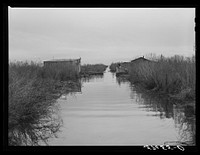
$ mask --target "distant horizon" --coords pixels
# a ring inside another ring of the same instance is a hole
[[[112,63],[123,62],[129,62],[140,57],[141,57],[145,56],[143,57],[147,59],[152,58],[154,58],[150,56],[150,54],[156,54],[154,53],[149,53],[149,55],[148,57],[148,53],[146,56],[144,55],[133,57],[131,60],[130,58],[126,60],[125,59],[117,61],[112,61],[109,63],[96,62],[94,63],[82,63],[82,58],[80,57],[78,58],[74,58],[71,60],[75,59],[79,59],[81,58],[81,65],[92,64],[101,64],[108,65],[108,66],[112,64]],[[54,59],[50,59],[46,60],[48,59],[42,60],[30,60],[32,59],[27,60],[29,59],[25,60],[27,59],[22,60],[12,59],[14,60],[9,59],[9,63],[12,62],[26,62],[30,63],[31,62],[40,63],[44,63],[44,61],[58,60],[62,60],[63,58],[58,58]],[[177,55],[179,56],[183,56],[184,58],[196,56],[195,53],[194,54],[187,56],[186,56],[179,54],[175,54],[170,56],[166,56],[162,54],[157,54],[156,57],[160,57],[161,55],[165,57],[165,58],[169,58]],[[71,59],[70,57],[69,59]]]
[[[108,65],[113,62],[126,61],[130,61],[138,57],[150,55],[152,53],[158,55],[162,55],[166,57],[170,57],[176,55],[180,55],[185,57],[189,57],[195,54],[194,45],[195,47],[195,8],[61,8],[51,8],[47,9],[43,8],[14,8],[8,7],[9,39],[9,61],[29,61],[42,62],[46,60],[57,59],[77,59],[81,57],[81,64],[98,64],[100,63]]]

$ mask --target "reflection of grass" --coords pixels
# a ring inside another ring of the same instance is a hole
[[[87,82],[94,81],[96,79],[102,79],[104,75],[89,75],[91,76],[82,77],[81,79],[83,82]]]
[[[151,91],[147,91],[143,88],[139,86],[131,85],[131,88],[134,93],[133,93],[131,97],[138,101],[138,103],[144,105],[145,109],[149,111],[159,112],[158,114],[153,116],[159,116],[161,119],[166,118],[173,118],[175,124],[175,128],[179,129],[178,130],[179,137],[177,137],[178,141],[166,141],[165,143],[170,145],[174,145],[178,144],[183,145],[188,145],[190,146],[195,145],[196,137],[196,130],[195,123],[196,125],[195,118],[195,105],[192,103],[181,105],[180,104],[176,105],[173,103],[176,102],[172,99],[163,94],[152,93]],[[133,94],[137,94],[136,96]]]
[[[194,100],[195,98],[195,84],[196,78],[195,57],[189,58],[185,58],[178,56],[173,56],[175,57],[167,58],[160,58],[156,63],[152,62],[143,62],[135,64],[133,62],[130,66],[129,73],[130,77],[130,81],[133,83],[138,83],[148,90],[155,90],[158,92],[162,92],[167,94],[171,94],[171,97],[173,97],[177,99],[183,99]]]
[[[158,117],[159,115],[161,119],[164,118],[169,118],[173,117],[173,100],[169,100],[171,99],[162,94],[153,93],[150,91],[145,91],[147,90],[142,87],[133,85],[132,84],[130,89],[140,95],[135,96],[136,99],[141,103],[151,111],[159,112]],[[142,102],[139,101],[144,101]]]
[[[56,80],[52,77],[53,78],[46,78],[47,74],[46,70],[45,70],[37,64],[33,63],[29,64],[25,62],[10,63],[9,66],[9,120],[8,125],[9,141],[9,145],[38,145],[38,142],[42,140],[45,142],[47,142],[48,137],[53,134],[59,129],[61,121],[59,117],[57,117],[56,113],[55,104],[54,104],[56,100],[64,90],[63,85],[58,79],[59,76],[55,76]],[[69,84],[65,84],[65,87],[70,88]],[[62,76],[59,77],[62,79]]]
[[[125,83],[129,82],[127,79],[127,77],[122,75],[123,76],[120,76],[116,77],[116,80],[119,85],[121,85],[121,83]]]
[[[195,145],[196,141],[196,128],[195,123],[196,125],[195,113],[195,109],[194,105],[190,104],[182,106],[183,105],[177,105],[176,108],[175,118],[178,125],[176,125],[178,128],[180,136],[180,141],[184,142],[188,145]]]

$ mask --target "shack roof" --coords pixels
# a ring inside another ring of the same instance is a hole
[[[75,61],[80,60],[80,58],[78,59],[55,59],[44,61],[45,62],[64,62]]]
[[[145,57],[140,57],[138,58],[133,60],[130,62],[134,62],[139,60],[150,61],[150,60],[143,58]]]

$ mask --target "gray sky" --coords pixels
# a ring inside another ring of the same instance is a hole
[[[91,9],[86,8],[82,9],[62,8],[9,8],[9,60],[29,60],[40,61],[52,59],[78,58],[82,57],[82,64],[89,63],[104,63],[108,65],[112,62],[121,61],[129,61],[134,58],[145,55],[150,53],[161,54],[168,56],[176,54],[187,56],[194,54],[194,41],[195,35],[194,28],[195,8],[139,8],[109,9],[103,8],[99,9],[95,8]]]

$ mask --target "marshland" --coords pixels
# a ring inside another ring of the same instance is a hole
[[[163,57],[152,58],[147,62],[139,62],[130,61],[127,66],[128,74],[116,76],[116,70],[112,69],[114,62],[109,67],[102,64],[88,65],[81,65],[81,71],[79,75],[73,70],[73,66],[68,65],[62,68],[58,65],[50,68],[34,62],[9,62],[9,126],[8,130],[9,136],[9,145],[45,145],[80,144],[86,145],[95,144],[119,144],[137,144],[133,138],[125,136],[117,142],[116,140],[118,132],[127,133],[127,136],[133,135],[141,131],[137,128],[143,128],[144,132],[151,130],[144,126],[146,120],[151,121],[153,125],[156,117],[161,117],[155,128],[163,132],[162,135],[155,133],[158,138],[169,132],[159,126],[166,119],[168,125],[177,124],[176,119],[178,119],[178,125],[181,126],[185,125],[189,131],[181,131],[181,134],[187,134],[188,137],[181,137],[177,139],[172,136],[164,140],[191,145],[195,145],[195,83],[196,77],[195,56],[188,58],[177,56],[167,58]],[[142,141],[139,136],[136,142],[145,143],[153,143],[155,142]],[[135,125],[141,118],[144,123],[136,126]],[[162,138],[154,140],[157,143],[164,142]],[[114,132],[111,140],[107,134],[110,132]],[[178,116],[180,110],[185,116]],[[155,135],[149,131],[149,138]],[[176,130],[172,126],[169,130]],[[122,123],[127,119],[127,123]],[[88,137],[83,138],[83,134]],[[61,129],[61,135],[58,134]],[[95,74],[96,73],[101,73],[101,75]],[[76,95],[76,99],[72,98]],[[50,138],[50,143],[47,142]],[[114,63],[119,64],[120,62]]]
[[[44,67],[41,63],[29,62],[23,62],[17,61],[19,62],[10,62],[9,65],[9,126],[8,131],[9,137],[9,145],[38,145],[38,142],[41,141],[47,143],[46,140],[56,132],[59,128],[62,121],[59,118],[55,117],[56,109],[55,103],[58,98],[63,94],[67,94],[79,91],[81,87],[80,78],[81,74],[85,75],[95,71],[95,73],[99,73],[103,74],[105,70],[105,65],[101,64],[93,65],[85,65],[80,68],[84,68],[80,74],[80,75],[75,72],[72,65],[63,66],[61,65],[56,65],[49,67]]]
[[[9,43],[8,84],[8,146],[124,146],[167,145],[196,146],[196,75],[195,8],[36,8],[24,8],[8,7],[8,24],[9,28],[8,39]]]

